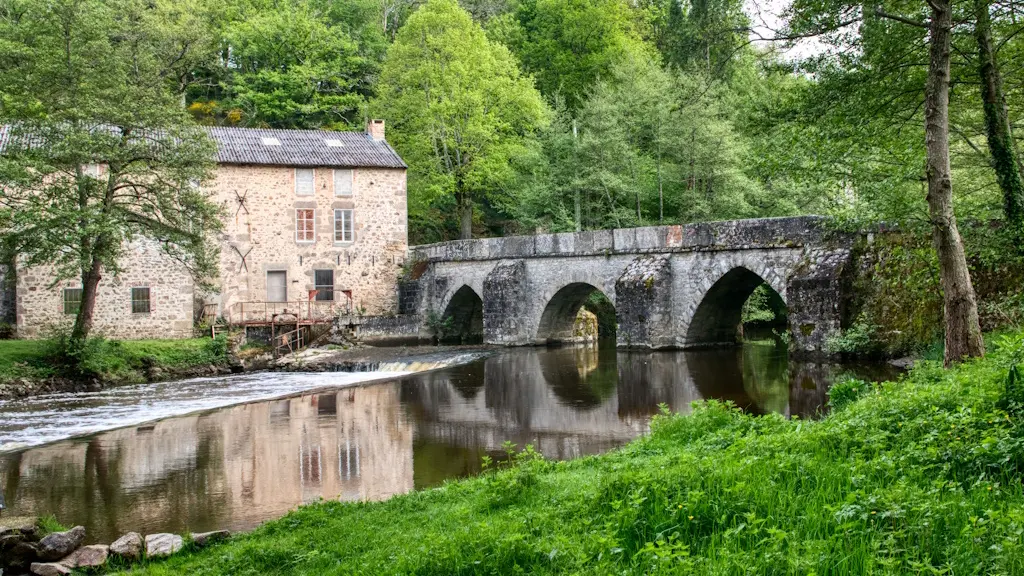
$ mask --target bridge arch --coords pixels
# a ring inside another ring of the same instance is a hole
[[[481,297],[472,287],[464,284],[452,293],[441,316],[441,326],[438,331],[437,337],[443,341],[465,343],[483,341],[483,302]]]
[[[569,342],[574,340],[574,325],[580,310],[595,293],[600,295],[598,299],[601,303],[597,308],[599,336],[610,336],[614,334],[601,334],[602,322],[607,326],[610,318],[614,318],[615,312],[613,302],[604,291],[590,283],[584,282],[572,282],[560,288],[547,300],[538,325],[536,339],[538,343],[550,343]],[[611,320],[613,326],[615,321]]]
[[[742,340],[742,317],[744,304],[759,286],[766,286],[772,298],[784,306],[785,298],[772,283],[746,266],[739,265],[730,269],[722,275],[704,291],[689,323],[686,336],[686,347],[710,347],[739,344]]]

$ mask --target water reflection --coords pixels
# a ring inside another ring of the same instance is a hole
[[[750,412],[812,417],[823,407],[827,386],[842,367],[790,362],[783,347],[749,345],[741,349],[692,352],[624,352],[603,348],[522,349],[506,351],[471,364],[372,385],[247,404],[161,420],[154,425],[124,428],[0,456],[0,477],[10,514],[55,514],[62,522],[86,525],[91,540],[110,541],[129,529],[144,532],[251,528],[298,505],[322,498],[374,500],[478,472],[482,455],[499,456],[503,442],[532,443],[549,458],[572,458],[612,449],[647,431],[649,418],[663,402],[676,411],[688,411],[692,401],[710,397],[730,400]],[[309,374],[311,389],[324,375]],[[10,425],[0,411],[0,432]]]

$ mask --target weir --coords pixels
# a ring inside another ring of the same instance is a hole
[[[406,335],[415,330],[420,337],[430,338],[438,323],[462,326],[470,333],[481,333],[484,343],[515,346],[543,344],[560,340],[588,295],[600,290],[615,307],[618,347],[649,349],[696,348],[735,345],[742,339],[741,312],[743,304],[758,285],[766,282],[787,305],[790,350],[799,355],[825,355],[827,340],[845,325],[844,304],[848,298],[845,275],[852,270],[853,235],[830,230],[821,216],[759,219],[455,241],[411,247],[409,272],[400,284],[400,318],[390,322],[403,327]]]

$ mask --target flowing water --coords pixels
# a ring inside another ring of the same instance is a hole
[[[893,375],[883,369],[790,361],[784,346],[749,344],[737,349],[690,352],[624,352],[602,347],[505,350],[470,363],[423,373],[264,373],[124,387],[98,393],[54,395],[0,404],[0,463],[0,486],[7,505],[4,515],[53,514],[61,523],[86,525],[90,541],[109,542],[128,530],[144,533],[250,529],[301,504],[321,499],[376,500],[479,472],[482,455],[500,457],[503,441],[535,445],[547,458],[568,459],[613,449],[648,431],[648,420],[662,402],[675,411],[688,412],[692,401],[708,398],[728,399],[749,412],[814,417],[824,409],[827,387],[844,371],[871,378]],[[374,377],[382,380],[353,386]]]

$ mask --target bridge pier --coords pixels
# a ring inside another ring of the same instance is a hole
[[[616,337],[618,348],[669,348],[677,346],[673,328],[672,299],[672,274],[670,258],[666,255],[646,255],[638,257],[629,264],[616,283],[616,316],[618,328]]]
[[[529,299],[526,266],[524,260],[500,261],[485,277],[483,285],[483,306],[484,342],[490,344],[511,345],[509,346],[533,344],[531,334],[536,328],[527,324]]]

